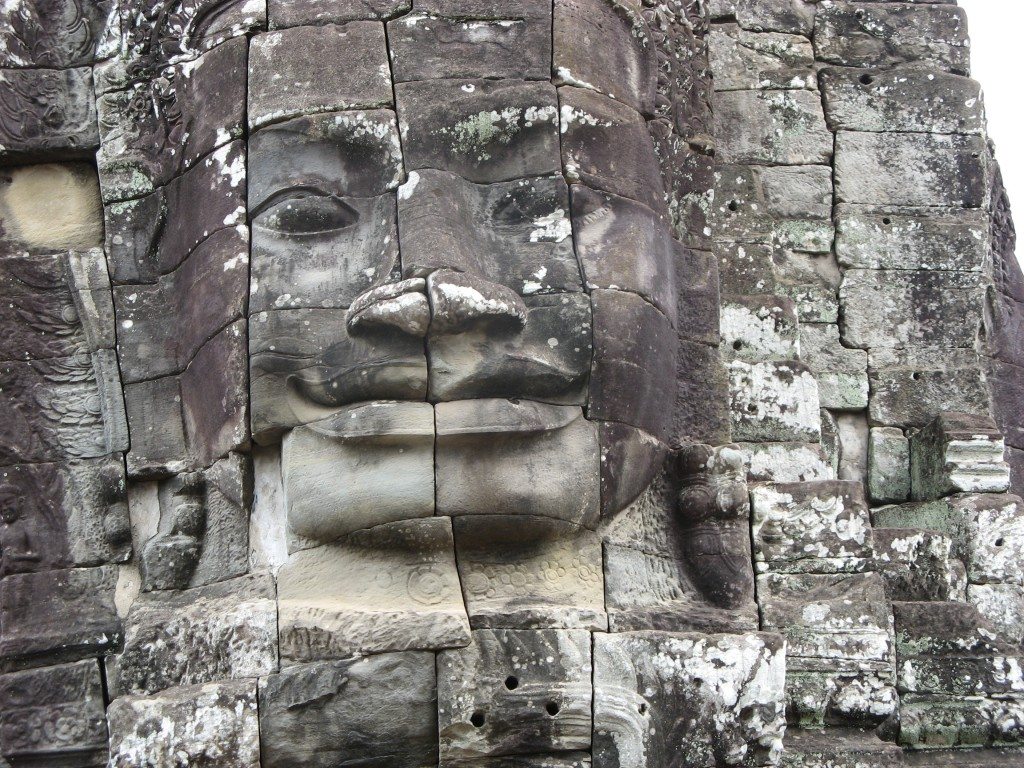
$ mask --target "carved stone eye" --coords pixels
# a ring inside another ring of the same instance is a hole
[[[290,197],[277,203],[259,216],[256,221],[260,227],[285,235],[300,236],[332,232],[350,227],[358,221],[359,215],[356,210],[339,199],[328,196],[306,196],[304,197]]]

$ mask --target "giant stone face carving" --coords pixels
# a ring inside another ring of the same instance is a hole
[[[1023,742],[1020,638],[1024,637],[1024,502],[1005,491],[1021,477],[1021,287],[1006,196],[986,143],[980,87],[968,78],[964,14],[950,2],[675,0],[24,0],[0,4],[0,767],[67,766],[238,768],[357,765],[391,768],[698,768],[902,764],[900,748]]]
[[[500,515],[555,519],[590,528],[632,499],[601,505],[601,422],[629,427],[618,439],[628,443],[668,443],[675,353],[673,282],[677,248],[669,229],[656,152],[639,113],[629,106],[541,79],[523,79],[519,64],[500,54],[504,46],[551,24],[547,14],[536,9],[520,18],[463,22],[441,15],[414,14],[388,22],[389,34],[399,41],[422,33],[491,41],[454,62],[421,62],[417,70],[404,65],[414,54],[400,43],[391,50],[401,77],[383,93],[375,85],[388,69],[386,43],[373,24],[326,25],[258,35],[250,65],[249,213],[252,222],[251,317],[253,437],[264,444],[284,438],[283,463],[291,535],[322,544],[364,527],[427,516]],[[650,44],[632,37],[629,25],[611,15],[619,31],[607,33],[622,56],[639,61],[643,88],[654,89]],[[322,72],[288,45],[300,42],[315,49],[331,45],[341,60]],[[631,467],[638,492],[659,468],[658,451]],[[375,84],[349,93],[327,87],[337,70]]]

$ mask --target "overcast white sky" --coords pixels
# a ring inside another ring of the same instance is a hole
[[[1013,209],[1018,231],[1024,233],[1024,121],[1024,89],[1022,81],[1021,31],[1024,27],[1024,0],[958,0],[967,13],[972,44],[973,77],[981,82],[985,92],[990,135],[995,144]],[[1024,236],[1017,248],[1018,259],[1024,260]]]

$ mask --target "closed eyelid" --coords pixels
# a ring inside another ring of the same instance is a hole
[[[296,186],[279,190],[271,194],[254,209],[250,211],[250,218],[255,219],[278,204],[285,201],[307,197],[320,197],[338,199],[336,195],[314,186]]]

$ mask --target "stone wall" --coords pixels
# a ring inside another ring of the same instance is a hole
[[[1019,765],[1024,737],[1024,500],[1024,290],[1009,207],[986,131],[981,87],[970,78],[966,17],[952,0],[514,0],[37,0],[0,6],[0,583],[0,766],[264,766],[325,765],[546,767]],[[380,362],[355,329],[383,325],[389,301],[421,301],[433,328],[460,323],[460,306],[438,301],[482,286],[468,277],[485,260],[520,282],[486,310],[527,325],[551,375],[516,393],[494,383],[523,376],[501,362],[525,350],[474,331],[429,339],[405,313],[387,354],[419,357],[408,375],[354,383],[345,402],[328,392],[298,404],[292,385],[340,347],[358,375]],[[334,213],[371,223],[333,250],[283,248],[262,229],[282,177],[306,171],[307,142],[326,138],[352,155],[313,163],[342,203]],[[479,211],[526,181],[549,215],[518,252],[481,233],[511,226]],[[542,435],[481,465],[478,418],[522,420]],[[396,514],[352,491],[355,470],[371,486],[403,494]],[[515,411],[466,409],[469,398],[509,397]],[[386,431],[399,454],[359,442],[370,428]],[[445,237],[416,225],[434,216],[457,222]],[[337,255],[362,249],[375,261],[335,268]],[[503,134],[507,104],[523,121]],[[488,126],[456,120],[495,112]],[[501,145],[497,169],[483,155]]]

